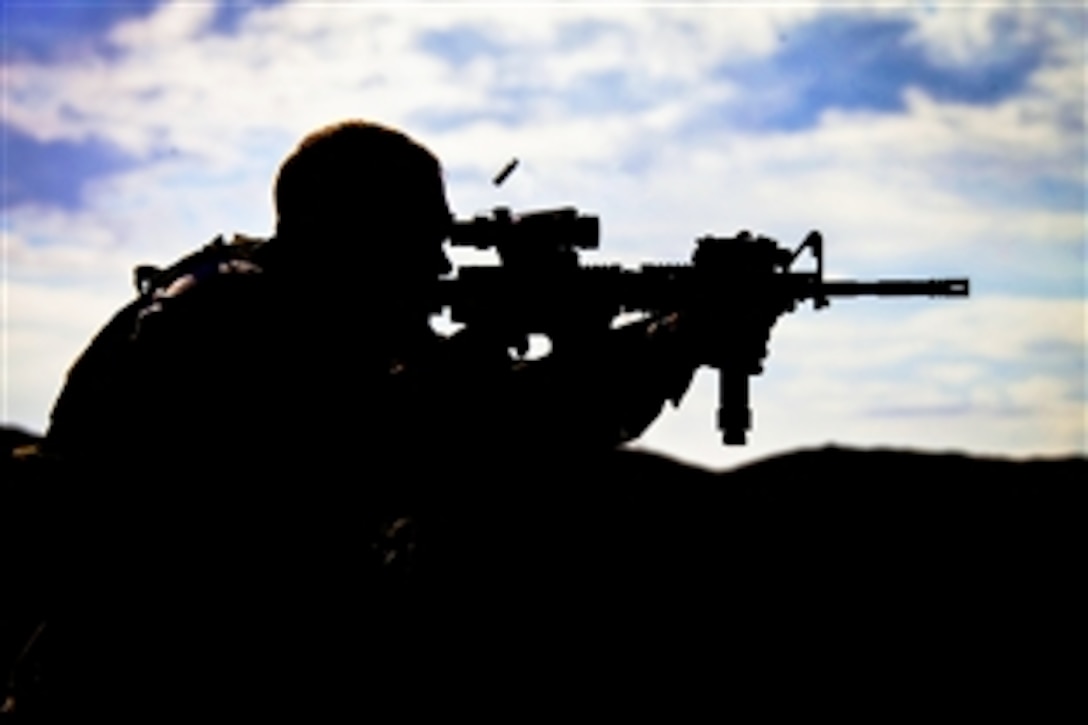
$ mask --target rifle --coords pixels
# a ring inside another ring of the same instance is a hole
[[[726,445],[744,445],[753,420],[749,404],[749,377],[761,373],[771,330],[780,315],[795,310],[798,304],[809,299],[817,310],[829,306],[831,297],[882,296],[960,297],[969,295],[968,279],[825,280],[823,276],[823,241],[819,232],[813,231],[792,251],[769,238],[744,231],[732,237],[706,236],[698,239],[690,264],[646,264],[634,270],[615,265],[582,265],[578,252],[599,247],[599,219],[570,207],[515,214],[500,206],[491,215],[453,222],[451,245],[497,250],[500,266],[461,266],[456,279],[444,281],[440,293],[442,306],[449,306],[453,322],[483,326],[503,336],[521,355],[526,353],[529,334],[547,334],[558,347],[564,339],[606,332],[619,314],[636,312],[653,316],[681,311],[700,319],[700,329],[723,330],[723,334],[707,334],[698,352],[699,363],[719,370],[718,427]],[[815,262],[815,271],[795,271],[792,266],[807,249]]]

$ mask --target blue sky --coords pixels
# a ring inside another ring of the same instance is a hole
[[[104,2],[75,2],[71,0],[6,0],[3,4],[4,21],[8,31],[6,38],[6,53],[10,59],[43,62],[75,62],[87,53],[108,56],[117,50],[109,40],[109,31],[120,22],[147,18],[164,4],[163,0],[108,0]],[[206,26],[207,33],[236,34],[244,18],[254,10],[279,4],[280,0],[231,0],[227,2],[209,3],[215,9]]]
[[[63,4],[6,2],[3,6],[4,90],[0,200],[4,233],[4,421],[40,430],[67,365],[107,315],[126,300],[132,265],[166,262],[221,232],[269,233],[269,187],[277,165],[301,136],[320,125],[354,115],[403,127],[444,158],[451,202],[463,217],[501,203],[521,209],[572,203],[602,216],[605,236],[599,257],[626,264],[687,259],[695,236],[752,228],[794,245],[812,227],[824,231],[831,275],[972,276],[974,296],[969,302],[849,301],[823,312],[801,311],[777,327],[767,372],[752,385],[758,425],[750,448],[723,452],[712,435],[713,380],[702,375],[681,410],[665,415],[640,444],[711,465],[726,465],[786,448],[827,443],[936,447],[1018,455],[1084,449],[1084,233],[1085,169],[1083,7],[1027,4],[973,8],[929,4],[896,8],[585,6],[337,6],[287,2]],[[523,164],[499,191],[487,181],[513,155]]]
[[[842,13],[821,16],[794,29],[781,43],[781,51],[746,63],[724,64],[720,71],[725,77],[741,81],[748,93],[742,108],[735,111],[735,122],[757,129],[804,130],[817,125],[821,112],[831,109],[865,110],[883,113],[901,113],[906,109],[902,91],[908,86],[920,88],[938,100],[983,105],[994,104],[1023,91],[1029,77],[1042,63],[1046,48],[1042,41],[1005,45],[1007,33],[999,34],[1000,51],[988,53],[966,65],[943,63],[929,56],[921,45],[909,41],[914,24],[906,18],[869,18]]]

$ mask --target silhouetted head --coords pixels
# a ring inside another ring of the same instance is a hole
[[[309,259],[320,257],[347,264],[353,261],[365,267],[366,274],[385,280],[385,286],[428,285],[451,269],[441,245],[448,234],[451,216],[445,196],[440,162],[430,151],[401,132],[373,123],[353,119],[327,127],[306,136],[281,166],[274,190],[277,219],[277,234]]]

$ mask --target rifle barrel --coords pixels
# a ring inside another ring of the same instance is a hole
[[[911,279],[866,281],[852,280],[827,280],[819,284],[818,289],[820,294],[827,296],[921,296],[940,297],[969,296],[969,281],[966,277],[954,279]]]

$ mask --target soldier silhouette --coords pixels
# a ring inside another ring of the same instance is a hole
[[[312,466],[313,457],[301,426],[319,429],[324,442],[343,429],[353,447],[390,425],[378,419],[371,383],[384,390],[404,371],[412,378],[447,379],[436,401],[421,400],[419,415],[435,421],[420,430],[422,441],[457,439],[463,432],[492,448],[487,436],[511,443],[607,448],[638,436],[656,416],[664,399],[682,394],[693,368],[668,334],[646,334],[651,325],[614,335],[611,342],[535,365],[511,362],[503,344],[474,329],[448,342],[429,327],[439,277],[452,270],[442,247],[451,223],[439,162],[430,152],[399,132],[369,122],[346,122],[309,135],[282,166],[274,191],[278,218],[275,238],[260,244],[221,245],[172,269],[104,331],[75,365],[53,411],[47,444],[55,456],[82,461],[135,461],[157,472],[242,466],[298,455]],[[448,394],[478,401],[451,411],[438,406]],[[486,424],[489,405],[518,419]],[[452,423],[463,416],[475,417],[471,431]]]
[[[143,270],[140,296],[109,323],[74,364],[53,411],[44,449],[67,473],[65,532],[80,544],[66,562],[64,598],[79,608],[60,619],[61,686],[79,699],[135,678],[150,702],[179,701],[185,686],[161,674],[164,661],[203,675],[204,686],[249,702],[289,685],[282,678],[300,661],[326,660],[358,641],[351,633],[374,586],[407,579],[446,589],[532,568],[559,570],[577,546],[557,535],[591,493],[582,483],[573,501],[561,479],[577,469],[580,479],[605,476],[615,447],[636,437],[656,418],[665,400],[683,396],[695,366],[673,316],[622,328],[532,362],[513,360],[502,339],[471,327],[447,339],[430,328],[440,277],[452,270],[443,248],[451,224],[440,164],[432,153],[399,131],[372,123],[350,120],[310,134],[282,165],[275,184],[276,232],[271,240],[212,244],[166,270]],[[334,622],[336,638],[321,629]]]

